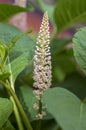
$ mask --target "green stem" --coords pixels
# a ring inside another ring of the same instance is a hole
[[[1,84],[5,86],[5,88],[9,91],[7,92],[11,92],[10,93],[14,99],[19,110],[21,114],[22,118],[23,121],[27,129],[28,130],[33,130],[29,121],[22,107],[22,106],[19,101],[15,93],[12,89],[13,88],[10,88],[9,84],[5,83],[2,81],[0,81]]]
[[[14,113],[18,126],[19,130],[24,130],[24,129],[21,119],[17,106],[13,97],[10,95],[10,99],[13,103],[14,110],[13,108],[14,112]],[[11,76],[10,74],[9,81],[5,81],[9,84],[10,84],[10,86],[13,90],[14,91],[15,91],[14,86],[13,77],[12,73],[11,68],[9,57],[8,56],[8,61],[9,65],[8,63],[9,67],[9,69]],[[10,94],[10,93],[9,92],[9,94]]]
[[[37,122],[37,126],[36,130],[41,130],[41,121],[43,120],[39,119]]]
[[[42,114],[42,102],[40,97],[39,104],[39,108],[38,113],[41,114]],[[41,130],[41,127],[42,119],[39,119],[37,123],[37,128],[35,129],[40,130]]]
[[[12,101],[14,109],[14,113],[18,126],[19,130],[24,130],[22,122],[20,117],[19,112],[14,99],[11,95],[10,98],[11,102]]]
[[[13,96],[16,103],[20,112],[23,119],[23,121],[27,129],[28,130],[32,130],[32,128],[26,115],[22,107],[22,106],[19,101],[17,97],[12,89],[9,90],[12,96]]]

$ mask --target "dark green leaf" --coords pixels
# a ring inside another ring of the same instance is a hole
[[[6,98],[8,95],[5,88],[0,84],[0,97],[2,97]]]
[[[55,120],[53,119],[49,120],[42,120],[41,125],[41,130],[61,130],[62,129],[57,129],[58,127],[58,126]],[[32,122],[33,130],[35,130],[37,126],[38,120],[36,120]]]
[[[82,100],[86,97],[86,78],[82,76],[77,73],[74,73],[70,75],[66,77],[66,78],[63,82],[58,84],[58,86],[60,86],[67,89],[76,95]],[[55,86],[57,86],[56,84]]]
[[[4,74],[0,74],[0,80],[5,80],[9,78],[10,74],[11,73],[2,73]]]
[[[86,0],[58,0],[55,10],[54,14],[54,18],[57,26],[57,29],[58,33],[73,26],[74,25],[81,22],[85,22],[86,20]]]
[[[47,105],[47,109],[55,118],[58,123],[59,123],[63,130],[86,130],[86,103],[82,103],[76,96],[67,90],[62,88],[61,88],[57,87],[59,88],[55,88],[49,89],[49,90],[45,92],[44,97],[44,101]]]
[[[5,98],[0,98],[0,129],[4,124],[5,122],[6,124],[6,120],[7,121],[9,117],[12,112],[13,108],[12,103],[11,101]]]
[[[77,62],[85,74],[86,76],[86,27],[83,27],[85,28],[81,28],[74,36],[73,41],[73,47],[74,55],[76,59]]]
[[[0,21],[4,21],[7,20],[14,15],[18,13],[23,12],[29,11],[29,7],[28,9],[26,8],[21,7],[16,5],[8,4],[0,4]]]
[[[7,121],[4,125],[0,130],[15,130],[15,129],[11,123],[9,122],[11,121]]]

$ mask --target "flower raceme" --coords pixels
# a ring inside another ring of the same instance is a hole
[[[33,85],[34,89],[34,93],[37,99],[40,101],[42,100],[42,96],[45,90],[49,88],[51,85],[52,74],[51,71],[51,60],[50,45],[49,47],[50,43],[50,39],[49,28],[48,13],[46,12],[45,11],[43,18],[40,29],[39,34],[37,40],[35,52],[34,57],[34,77],[33,75],[34,83]],[[39,109],[39,104],[34,104],[34,108]],[[43,112],[41,112],[37,115],[41,115],[38,117],[40,118],[44,117],[42,115]]]

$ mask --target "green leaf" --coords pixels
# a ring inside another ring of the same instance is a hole
[[[79,29],[79,31],[74,35],[73,42],[73,49],[75,58],[80,67],[85,74],[86,76],[86,27]]]
[[[13,109],[12,102],[9,100],[5,98],[0,98],[0,129],[4,124],[4,122],[5,124],[11,114]]]
[[[11,123],[10,121],[7,121],[4,125],[0,130],[15,130],[15,129]]]
[[[11,74],[13,78],[13,81],[14,83],[17,77],[22,71],[23,69],[24,71],[24,69],[28,64],[28,60],[29,62],[30,58],[28,54],[23,54],[21,55],[12,61],[10,65],[11,67],[10,69],[8,64],[6,67],[6,71],[10,71],[8,70],[11,69]]]
[[[71,27],[76,24],[81,22],[85,22],[86,20],[86,0],[63,0],[65,1],[61,0],[58,0],[55,10],[54,14],[54,18],[57,26],[57,29],[58,33],[62,32],[62,31]]]
[[[36,120],[37,120],[36,115],[38,114],[37,109],[36,111],[33,107],[34,103],[37,103],[38,101],[34,95],[33,93],[33,89],[30,87],[26,86],[22,86],[21,88],[20,86],[20,90],[18,94],[20,100],[23,106],[23,107],[26,111],[28,116],[31,121]],[[43,119],[52,119],[52,116],[50,114],[46,114],[48,115]]]
[[[66,78],[63,82],[56,85],[54,86],[58,86],[57,85],[67,89],[76,95],[82,100],[86,97],[86,86],[85,88],[86,84],[86,77],[84,77],[77,73],[74,73],[70,75],[66,77]]]
[[[51,113],[62,128],[64,130],[86,130],[86,103],[81,102],[74,94],[65,89],[61,88],[57,87],[59,88],[55,88],[49,89],[49,90],[45,92],[44,97],[44,101],[47,105],[47,110]]]
[[[21,71],[23,71],[23,70],[27,65],[28,63],[28,66],[30,62],[31,63],[34,53],[34,51],[35,45],[33,41],[29,36],[25,35],[22,37],[20,38],[22,39],[17,40],[19,39],[16,39],[17,41],[14,47],[13,45],[12,48],[10,52],[9,58],[10,60],[9,62],[12,66],[11,71],[14,77],[13,76],[14,81]],[[6,24],[0,23],[0,41],[4,44],[6,45],[4,46],[9,46],[9,42],[10,44],[12,40],[13,42],[13,37],[14,39],[17,35],[21,36],[22,35],[20,31],[16,28],[10,25]],[[14,41],[15,43],[15,38]]]
[[[37,112],[33,107],[34,103],[38,102],[37,101],[37,100],[34,95],[33,93],[33,89],[27,86],[24,86],[20,87],[20,90],[18,95],[21,102],[23,106],[27,113],[27,114],[31,120],[35,119],[34,120],[36,119]]]
[[[7,20],[14,15],[18,13],[23,12],[29,11],[29,7],[28,9],[26,8],[21,7],[16,5],[8,4],[0,4],[0,21],[6,21]]]
[[[18,57],[19,56],[23,53],[27,53],[27,51],[29,56],[30,54],[31,59],[32,59],[34,52],[35,44],[31,38],[28,36],[26,35],[24,36],[16,42],[15,46],[13,47],[10,53],[10,60],[14,60],[13,59]],[[22,36],[20,35],[22,35],[20,30],[8,24],[2,23],[0,23],[0,40],[3,44],[8,45],[10,44],[14,37],[16,37],[18,35]]]

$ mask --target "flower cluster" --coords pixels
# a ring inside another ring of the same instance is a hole
[[[43,17],[42,23],[40,29],[38,37],[37,42],[36,48],[34,56],[34,77],[33,75],[34,83],[33,85],[34,89],[34,93],[37,99],[40,100],[41,100],[43,94],[45,90],[49,88],[51,85],[52,74],[51,73],[51,60],[50,45],[49,47],[50,42],[49,27],[48,17],[48,13],[46,11]],[[37,105],[36,106],[37,108]]]

